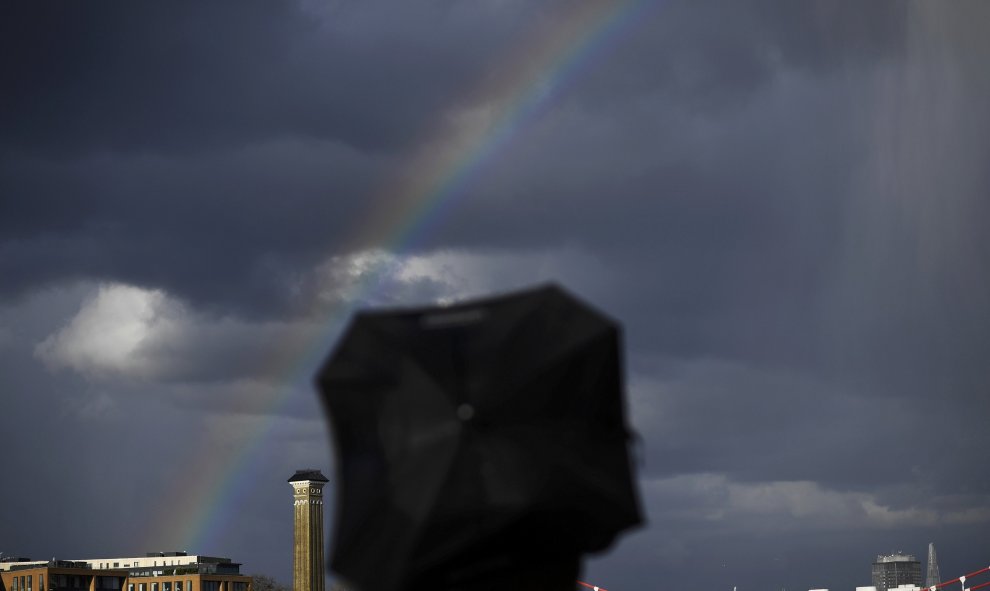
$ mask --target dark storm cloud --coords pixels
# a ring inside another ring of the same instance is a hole
[[[410,251],[421,261],[384,254],[349,260],[343,250],[372,248],[361,222],[388,212],[393,196],[380,190],[413,152],[440,141],[460,121],[491,106],[473,91],[509,66],[499,60],[572,5],[512,3],[246,3],[233,5],[100,3],[49,7],[9,5],[0,21],[0,65],[5,83],[0,114],[0,386],[19,401],[4,412],[11,471],[56,487],[49,504],[90,508],[65,538],[72,554],[158,550],[113,546],[135,527],[126,517],[172,506],[158,489],[204,451],[234,449],[247,427],[266,417],[282,425],[254,459],[260,472],[285,474],[302,465],[330,466],[314,393],[273,364],[327,332],[326,315],[379,257],[389,272],[361,297],[374,304],[417,303],[556,277],[625,324],[634,423],[642,439],[644,499],[653,522],[592,566],[589,575],[608,587],[845,588],[868,583],[871,556],[897,548],[919,553],[934,538],[952,576],[977,565],[980,529],[990,518],[990,472],[982,470],[990,345],[986,154],[990,87],[978,14],[924,3],[660,2],[590,56],[584,69],[547,91],[551,101],[475,174]],[[283,496],[260,483],[217,552],[284,576],[285,558],[254,542],[289,526],[269,514]],[[28,506],[25,515],[3,513],[2,546],[41,556],[50,552],[52,517],[26,490],[5,485],[1,506]],[[97,329],[112,328],[113,313],[73,333],[75,319],[93,317],[93,292],[134,288],[137,303],[165,302],[129,312],[139,345],[98,355]]]
[[[392,149],[409,141],[474,76],[475,60],[500,42],[501,29],[519,24],[494,18],[471,21],[469,13],[436,5],[356,7],[328,4],[321,19],[294,3],[255,1],[205,6],[191,1],[154,6],[120,2],[60,7],[16,5],[5,8],[2,67],[7,83],[0,129],[6,149],[35,153],[69,155],[99,151],[186,153],[288,136],[337,140],[366,149]]]
[[[9,87],[0,119],[4,156],[0,178],[4,291],[8,296],[67,277],[122,279],[141,285],[163,286],[204,305],[230,306],[255,313],[287,306],[283,287],[294,274],[335,251],[354,233],[353,220],[369,216],[377,204],[362,203],[366,193],[382,182],[394,160],[375,151],[395,151],[441,119],[438,109],[454,102],[478,81],[491,51],[506,42],[527,13],[476,13],[450,7],[330,6],[323,15],[309,14],[289,3],[246,3],[231,11],[184,2],[156,8],[116,3],[60,9],[25,6],[5,8],[3,67]]]
[[[63,10],[20,8],[6,18],[6,71],[13,82],[0,126],[8,154],[0,179],[7,242],[5,290],[16,292],[67,274],[125,279],[143,285],[167,286],[192,300],[258,309],[285,301],[276,287],[285,277],[271,269],[298,269],[338,247],[350,221],[386,204],[360,203],[393,160],[372,158],[334,144],[373,149],[406,144],[491,70],[499,51],[533,14],[473,13],[441,4],[414,8],[334,6],[317,15],[290,4],[247,3],[233,12],[181,3],[162,7],[112,4]],[[805,28],[816,22],[790,10],[750,13],[724,6],[718,19],[675,3],[656,10],[630,41],[620,42],[614,59],[601,63],[562,98],[600,94],[649,103],[621,119],[610,121],[616,103],[593,103],[585,119],[605,118],[606,133],[629,133],[631,128],[656,129],[634,145],[616,145],[611,154],[644,153],[637,171],[600,165],[580,196],[566,190],[545,155],[536,155],[537,177],[495,194],[497,211],[506,212],[506,194],[519,194],[511,219],[498,223],[504,214],[455,225],[467,236],[521,245],[569,240],[567,228],[582,228],[582,240],[607,245],[617,237],[707,235],[733,237],[764,212],[741,201],[766,190],[767,178],[710,174],[700,163],[655,156],[671,147],[670,130],[651,122],[690,112],[713,97],[726,107],[749,99],[755,90],[773,81],[778,65],[774,52],[802,62],[834,61],[832,53],[890,44],[888,29],[855,43],[859,13],[832,11],[841,43],[789,47],[816,34],[784,36],[794,22]],[[586,213],[596,209],[593,197],[618,193],[627,203],[609,219],[596,214],[591,225]],[[288,137],[324,140],[331,144],[297,143],[282,155],[260,148],[243,156],[243,145],[276,142]],[[565,179],[577,163],[595,161],[598,150],[556,159]],[[612,71],[639,82],[634,92],[609,77]],[[733,35],[715,34],[714,28],[723,17],[734,24]],[[726,63],[726,55],[755,64],[751,68]],[[676,227],[655,227],[654,220],[670,220]],[[447,231],[448,244],[464,243]],[[747,210],[748,217],[736,217],[730,210]],[[552,17],[552,7],[535,16]]]
[[[347,234],[348,218],[363,210],[354,196],[365,182],[359,176],[370,167],[366,158],[338,146],[286,143],[245,149],[205,160],[107,156],[68,162],[8,160],[2,167],[9,197],[1,203],[6,240],[1,245],[5,276],[4,292],[15,293],[66,276],[125,279],[140,285],[166,286],[195,301],[261,309],[281,305],[288,296],[284,291],[300,263],[311,262]]]
[[[486,176],[458,212],[467,223],[446,227],[434,243],[450,240],[476,244],[498,239],[537,248],[542,240],[591,245],[594,251],[609,257],[638,287],[613,293],[610,304],[625,318],[635,345],[681,355],[709,354],[807,364],[820,353],[816,336],[823,320],[819,305],[841,243],[841,227],[845,196],[850,193],[849,169],[856,164],[858,134],[849,121],[823,127],[818,121],[832,121],[834,104],[847,99],[848,88],[833,88],[825,82],[800,77],[769,86],[751,98],[750,106],[739,106],[712,120],[696,118],[659,100],[638,111],[607,114],[605,126],[590,110],[552,120]],[[602,152],[602,142],[615,149]]]
[[[882,2],[860,5],[817,2],[790,3],[763,1],[745,3],[710,2],[701,7],[689,1],[659,3],[644,15],[646,22],[639,24],[647,34],[637,34],[617,43],[614,54],[607,63],[592,69],[578,84],[581,98],[594,104],[615,105],[644,94],[660,96],[694,112],[713,113],[736,106],[779,75],[783,68],[821,75],[843,67],[858,68],[882,59],[895,59],[902,48],[907,9],[902,3]]]
[[[192,131],[200,137],[191,147],[234,133],[233,141],[247,139],[236,125],[252,121],[249,113],[264,101],[257,92],[266,88],[252,72],[275,69],[285,59],[289,40],[305,24],[293,6],[286,4],[246,2],[234,17],[219,5],[209,7],[186,3],[141,7],[127,3],[111,3],[95,6],[42,7],[25,5],[9,9],[4,22],[4,70],[9,73],[14,91],[7,96],[3,127],[6,146],[70,153],[106,149],[148,149],[160,144],[179,146]],[[252,131],[267,127],[263,119],[250,126]]]
[[[487,60],[530,20],[550,17],[567,6],[538,10],[498,11],[483,6],[476,12],[439,2],[411,6],[314,4],[311,13],[293,3],[253,1],[228,5],[179,2],[154,7],[122,2],[52,8],[20,4],[5,8],[2,66],[8,85],[0,127],[7,149],[69,154],[101,150],[134,152],[189,151],[288,136],[333,139],[364,148],[393,148],[414,138],[439,110],[460,98],[492,64]],[[884,53],[900,38],[903,6],[883,2],[853,9],[816,3],[791,6],[765,2],[754,9],[724,2],[699,11],[682,2],[653,10],[645,33],[620,46],[615,62],[588,77],[584,91],[611,95],[664,89],[696,105],[715,99],[730,104],[743,91],[771,78],[780,62],[809,67]],[[632,89],[608,77],[617,75],[641,86]]]
[[[972,406],[979,398],[972,392],[962,392],[950,397],[906,401],[904,397],[880,396],[872,392],[852,389],[842,382],[816,382],[812,376],[774,367],[746,365],[712,359],[689,361],[633,360],[632,366],[641,383],[633,382],[634,410],[644,416],[632,416],[641,434],[646,473],[656,477],[696,473],[723,474],[737,482],[812,481],[835,491],[882,491],[896,507],[910,507],[937,496],[946,497],[962,486],[980,494],[990,494],[984,472],[971,470],[973,446],[986,446],[985,436],[972,429],[948,427],[958,418],[960,408]],[[938,438],[938,445],[926,445],[931,432]]]

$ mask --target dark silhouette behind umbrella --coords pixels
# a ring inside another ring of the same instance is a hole
[[[619,326],[554,285],[515,294],[452,306],[358,313],[316,378],[331,422],[337,457],[338,489],[331,559],[333,569],[362,591],[471,586],[471,582],[544,563],[551,564],[608,547],[619,532],[641,522],[628,453],[629,430],[625,418]]]

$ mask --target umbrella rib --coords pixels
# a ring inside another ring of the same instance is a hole
[[[416,357],[405,354],[405,350],[401,345],[394,342],[392,335],[382,329],[371,322],[367,328],[371,332],[376,335],[377,339],[387,346],[401,355],[403,359],[406,359],[420,370],[421,374],[428,378],[431,383],[441,391],[447,390],[442,383],[438,381],[437,376],[420,362]]]

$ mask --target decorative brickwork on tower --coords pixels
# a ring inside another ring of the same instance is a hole
[[[293,579],[293,591],[324,591],[325,583],[323,535],[323,487],[329,480],[318,470],[298,470],[288,481],[293,488],[294,508]]]

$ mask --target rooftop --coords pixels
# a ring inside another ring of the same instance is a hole
[[[288,479],[288,482],[311,481],[328,482],[328,479],[317,469],[302,469],[296,471],[294,475]]]
[[[915,557],[916,556],[899,553],[893,553],[889,555],[878,555],[875,563],[907,562],[913,562],[917,561]]]

